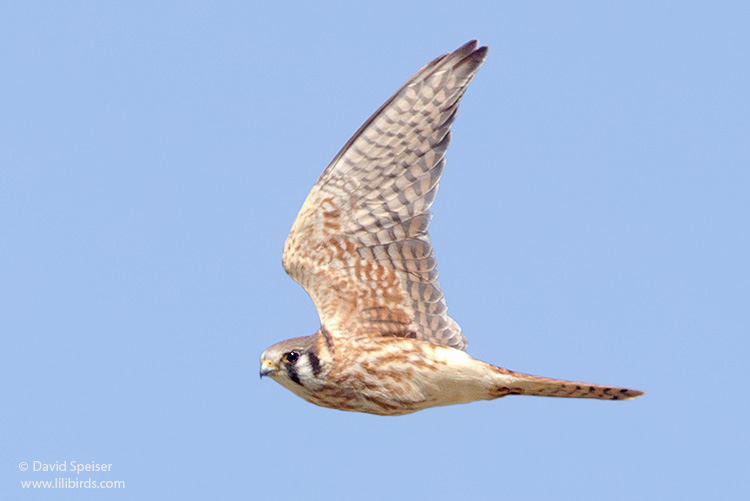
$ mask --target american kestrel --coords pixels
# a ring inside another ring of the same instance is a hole
[[[472,41],[450,53],[437,58],[418,71],[366,121],[329,164],[315,184],[294,221],[282,254],[285,271],[309,293],[320,315],[321,328],[313,335],[286,340],[267,348],[261,356],[260,376],[268,376],[309,402],[330,408],[384,415],[402,415],[431,407],[494,399],[508,395],[527,395],[608,399],[630,399],[644,394],[635,390],[534,376],[512,371],[474,359],[465,352],[468,343],[457,323],[446,314],[446,303],[437,280],[438,274],[428,231],[431,205],[435,197],[460,99],[486,57],[488,49]]]

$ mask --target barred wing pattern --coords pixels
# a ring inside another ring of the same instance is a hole
[[[353,339],[364,336],[405,336],[465,350],[467,343],[457,323],[448,316],[445,299],[439,287],[436,263],[427,231],[432,214],[430,210],[445,163],[444,155],[451,138],[450,130],[462,95],[486,57],[488,49],[472,41],[453,52],[439,57],[421,69],[361,127],[326,168],[309,194],[292,227],[284,248],[283,265],[288,274],[305,289],[315,303],[322,325],[332,336]]]

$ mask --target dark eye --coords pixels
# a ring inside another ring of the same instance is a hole
[[[293,364],[297,361],[299,357],[299,353],[295,351],[293,351],[286,354],[285,357],[288,363]]]

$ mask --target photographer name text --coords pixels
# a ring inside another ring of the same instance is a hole
[[[83,472],[107,472],[112,471],[112,464],[104,463],[98,463],[94,461],[86,462],[81,462],[73,460],[56,461],[53,463],[42,463],[44,462],[34,460],[32,463],[32,471],[36,472],[40,471],[45,472],[73,472],[79,474]]]

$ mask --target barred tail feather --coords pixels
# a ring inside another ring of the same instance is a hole
[[[628,400],[644,395],[642,391],[616,387],[595,384],[562,380],[537,376],[516,372],[493,366],[496,372],[501,375],[500,384],[493,392],[494,398],[515,394],[524,395],[556,397],[575,398],[588,398],[608,400]]]

